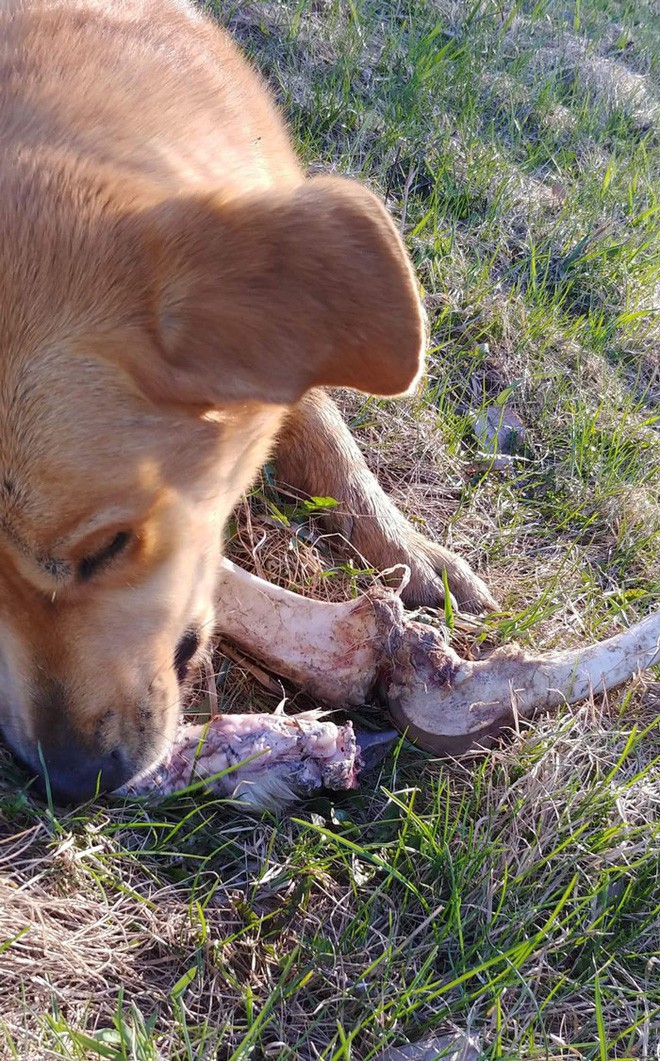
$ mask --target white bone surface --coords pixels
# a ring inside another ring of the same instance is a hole
[[[517,717],[530,718],[561,703],[572,703],[615,687],[660,661],[660,611],[604,642],[558,652],[534,653],[509,645],[478,661],[463,661],[435,628],[408,619],[398,598],[392,592],[375,590],[346,603],[328,603],[309,599],[267,583],[224,560],[218,599],[218,623],[223,635],[278,674],[333,705],[358,704],[375,693],[390,712],[397,726],[419,745],[437,753],[460,754],[476,746],[486,746]]]
[[[382,654],[379,622],[373,597],[367,595],[337,604],[313,600],[271,584],[223,559],[216,606],[217,624],[220,631],[248,654],[307,691],[333,705],[362,704],[374,685]],[[386,605],[399,615],[403,614],[402,604],[394,596]]]

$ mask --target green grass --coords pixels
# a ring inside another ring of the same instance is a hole
[[[437,764],[404,745],[367,787],[352,796],[308,802],[286,819],[250,819],[225,804],[186,797],[152,808],[104,803],[59,816],[33,800],[8,762],[0,786],[0,1054],[18,1058],[288,1058],[366,1061],[387,1044],[413,1041],[429,1030],[463,1029],[478,1038],[483,1058],[652,1058],[660,1045],[660,689],[652,673],[603,703],[592,701],[540,723],[478,763]],[[405,234],[423,285],[432,328],[428,381],[414,402],[346,399],[352,426],[395,496],[420,526],[449,542],[484,572],[506,608],[491,634],[547,647],[603,636],[657,607],[660,599],[660,273],[659,234],[660,26],[652,0],[494,3],[490,0],[290,0],[244,3],[219,0],[211,8],[237,35],[273,86],[306,164],[358,176],[384,197]],[[495,472],[474,437],[474,416],[496,402],[514,409],[525,426],[524,442],[509,468]],[[253,524],[291,545],[289,518],[304,522],[309,513],[290,510],[268,490],[254,499]],[[357,572],[321,559],[322,575],[354,592]],[[243,705],[251,687],[233,670],[226,703]],[[296,537],[297,576],[312,568],[313,544]]]

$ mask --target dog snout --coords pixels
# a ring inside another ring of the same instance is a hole
[[[120,710],[105,709],[94,712],[84,709],[67,685],[54,678],[42,677],[41,685],[31,701],[31,730],[13,734],[12,744],[14,752],[35,780],[35,786],[40,793],[63,805],[84,802],[102,792],[111,791],[123,785],[142,769],[153,754],[153,740],[148,730],[152,712],[145,707]]]
[[[104,752],[93,751],[73,738],[65,744],[59,743],[50,746],[40,741],[39,763],[36,787],[43,796],[50,795],[55,803],[63,805],[83,803],[100,793],[116,790],[132,778],[140,770],[140,764],[135,762],[126,750],[119,746]]]

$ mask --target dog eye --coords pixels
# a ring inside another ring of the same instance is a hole
[[[120,531],[103,548],[93,555],[84,558],[78,563],[78,577],[84,581],[89,579],[126,549],[132,537],[128,531]]]

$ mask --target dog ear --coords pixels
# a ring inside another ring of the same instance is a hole
[[[386,396],[404,393],[414,385],[421,371],[425,328],[416,279],[400,237],[381,203],[357,183],[339,178],[313,178],[290,189],[223,201],[220,196],[171,199],[143,214],[156,271],[157,319],[160,359],[138,367],[142,385],[163,400],[210,406],[255,400],[291,405],[313,386],[343,386]]]

